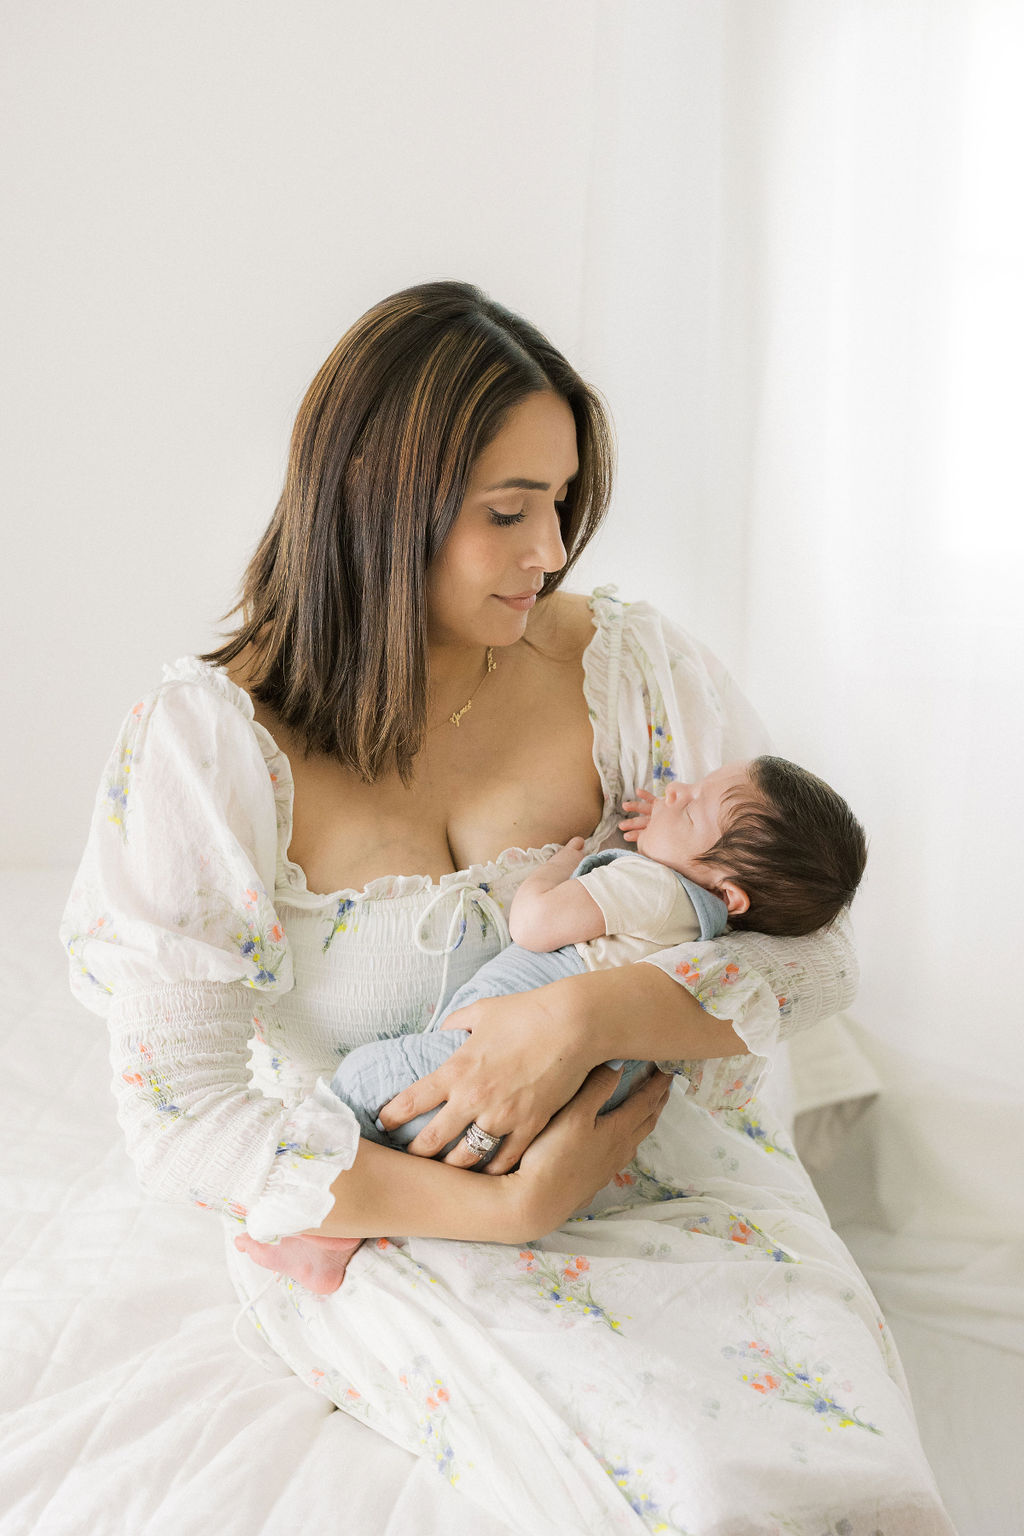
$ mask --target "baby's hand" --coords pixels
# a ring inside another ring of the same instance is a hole
[[[650,809],[656,797],[645,789],[639,789],[637,800],[623,800],[623,809],[628,815],[617,824],[626,841],[635,841],[638,833],[648,825],[650,818]]]
[[[580,861],[585,842],[583,837],[577,836],[572,838],[557,852],[549,859],[547,867],[556,869],[564,865],[570,873],[576,868]]]

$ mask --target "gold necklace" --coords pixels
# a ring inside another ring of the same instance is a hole
[[[461,708],[454,711],[447,717],[449,722],[458,728],[462,718],[470,709],[474,698],[488,675],[497,669],[497,664],[493,654],[493,648],[488,645],[486,653],[487,670],[469,698]]]

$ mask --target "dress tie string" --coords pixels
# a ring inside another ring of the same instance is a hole
[[[476,883],[470,877],[466,876],[441,888],[424,909],[414,932],[414,943],[421,952],[430,955],[445,955],[440,992],[437,1004],[426,1028],[432,1028],[445,1005],[451,956],[461,944],[466,933],[470,910],[475,906],[485,921],[494,923],[502,949],[510,942],[509,930],[503,910],[486,885]],[[435,911],[454,895],[456,899],[452,911],[444,944],[439,946],[430,944],[426,936],[429,922]]]

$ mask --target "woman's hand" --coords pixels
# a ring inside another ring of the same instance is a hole
[[[412,1085],[380,1110],[380,1122],[389,1130],[439,1105],[444,1105],[409,1145],[408,1151],[431,1158],[475,1121],[483,1131],[506,1138],[483,1171],[497,1176],[509,1172],[550,1120],[575,1094],[595,1061],[582,1032],[574,1026],[563,1005],[565,982],[556,982],[530,992],[482,1000],[452,1015],[444,1027],[470,1030],[470,1037],[442,1067]],[[479,1156],[461,1139],[444,1160],[456,1166],[473,1168]]]
[[[655,802],[656,797],[643,788],[637,791],[637,800],[623,800],[623,810],[628,813],[626,819],[621,820],[618,825],[626,841],[636,841],[637,834],[649,824],[651,807]]]
[[[521,1215],[522,1231],[509,1239],[521,1241],[551,1232],[588,1203],[615,1175],[632,1161],[641,1142],[652,1132],[669,1097],[673,1077],[656,1070],[618,1108],[604,1115],[598,1114],[622,1074],[604,1065],[593,1068],[582,1088],[526,1150],[519,1169],[508,1177],[514,1188],[516,1215]]]

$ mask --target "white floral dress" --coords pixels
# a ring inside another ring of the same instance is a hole
[[[303,1380],[405,1447],[428,1457],[465,1496],[504,1513],[512,1532],[832,1533],[836,1536],[929,1536],[950,1531],[920,1446],[901,1368],[874,1298],[823,1211],[783,1132],[761,1113],[756,1090],[780,1038],[843,1007],[853,991],[853,961],[846,930],[788,941],[747,934],[678,947],[651,958],[713,1012],[729,1018],[752,1054],[712,1063],[683,1064],[668,1107],[633,1163],[582,1214],[524,1246],[383,1237],[360,1248],[338,1293],[317,1298],[227,1249],[234,1280],[267,1342]],[[108,1021],[120,1122],[145,1190],[155,1198],[193,1202],[265,1241],[319,1224],[331,1206],[330,1185],[356,1155],[355,1119],[326,1088],[340,1056],[361,1042],[422,1028],[438,1004],[502,945],[505,912],[519,880],[555,849],[507,850],[495,861],[441,878],[398,875],[323,896],[312,893],[290,859],[292,784],[288,761],[253,715],[251,700],[220,670],[186,657],[130,713],[105,771],[89,841],[61,926],[76,995]],[[678,775],[689,779],[765,747],[759,723],[714,658],[645,604],[621,604],[606,590],[591,598],[595,632],[583,662],[605,809],[585,851],[609,839],[623,798]]]

